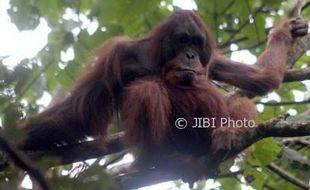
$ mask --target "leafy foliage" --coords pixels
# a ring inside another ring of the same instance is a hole
[[[73,83],[92,53],[92,51],[108,38],[118,35],[127,35],[133,37],[138,37],[146,33],[162,19],[170,14],[172,9],[179,9],[169,0],[150,0],[146,1],[132,0],[55,0],[51,1],[41,0],[10,0],[10,7],[7,11],[12,21],[19,30],[35,30],[42,20],[46,20],[51,31],[48,35],[48,41],[44,48],[32,59],[23,59],[13,70],[3,63],[7,57],[1,57],[0,62],[0,123],[11,139],[19,139],[21,134],[17,128],[20,123],[25,117],[34,114],[43,106],[38,104],[38,100],[47,92],[51,94],[58,88],[68,89]],[[233,43],[241,50],[249,50],[253,55],[257,56],[263,51],[268,29],[284,16],[280,15],[294,5],[288,2],[263,0],[197,0],[196,3],[200,14],[213,32],[222,51],[229,56],[236,50],[230,47]],[[271,162],[276,161],[284,168],[294,175],[304,180],[309,179],[310,160],[301,159],[305,156],[310,157],[310,149],[296,148],[296,143],[286,144],[277,139],[268,138],[255,144],[247,150],[247,155],[237,163],[230,162],[225,168],[232,166],[246,170],[243,174],[235,178],[216,180],[220,185],[220,189],[241,189],[241,182],[256,189],[261,189],[267,185],[276,189],[294,190],[296,187],[283,180],[279,180],[278,176],[270,172],[264,166]],[[94,164],[79,172],[77,176],[63,175],[62,172],[68,167],[73,170],[72,165],[51,170],[47,172],[50,177],[50,183],[58,189],[111,189],[115,188],[112,183],[104,168],[98,164],[101,158]],[[300,105],[278,106],[264,106],[259,115],[260,122],[289,111],[299,114],[309,109],[309,105],[305,104]],[[296,97],[296,91],[304,95],[309,94],[309,88],[302,82],[284,84],[275,94],[279,95],[281,101],[294,101]],[[22,172],[13,167],[4,172],[0,173],[0,188],[15,189],[20,185]],[[310,65],[310,56],[305,54],[296,64],[295,68],[302,68]],[[275,102],[273,98],[266,96],[260,101]],[[74,55],[73,59],[66,60],[64,55],[69,54]],[[205,183],[200,182],[196,189],[203,189]],[[302,12],[306,16],[310,15],[309,9]],[[293,150],[289,153],[284,151],[283,147]],[[104,160],[109,160],[112,156],[106,156]]]

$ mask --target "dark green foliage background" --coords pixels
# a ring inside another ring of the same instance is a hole
[[[18,126],[23,119],[37,112],[40,108],[36,101],[42,96],[45,91],[51,93],[60,86],[68,90],[82,70],[83,66],[92,55],[92,51],[108,38],[119,35],[127,35],[131,37],[138,37],[147,33],[152,27],[171,14],[171,9],[180,9],[172,5],[172,0],[149,0],[145,1],[139,0],[10,0],[11,8],[7,10],[12,22],[21,30],[32,30],[36,28],[42,18],[46,20],[51,31],[48,35],[48,43],[33,59],[24,59],[12,70],[6,67],[2,62],[7,57],[0,57],[0,117],[5,131],[8,137],[13,140],[21,138]],[[229,57],[232,52],[229,45],[233,42],[241,49],[245,49],[257,56],[263,51],[267,33],[266,22],[267,18],[278,21],[284,16],[279,16],[279,12],[286,12],[292,8],[294,1],[264,0],[197,0],[198,11],[212,31],[222,51]],[[278,139],[269,138],[254,144],[247,152],[247,156],[236,165],[245,170],[244,174],[236,178],[222,179],[218,180],[220,185],[219,189],[241,189],[241,183],[251,186],[255,189],[262,189],[267,184],[275,189],[294,190],[298,188],[280,178],[263,166],[273,161],[297,177],[305,181],[310,180],[310,161],[305,158],[310,156],[309,148],[296,149],[292,146],[284,147]],[[72,169],[72,165],[48,171],[49,181],[55,189],[110,189],[114,187],[103,167],[98,165],[100,158],[95,163],[73,178],[66,176],[59,175],[59,171]],[[12,166],[6,170],[0,173],[0,189],[16,189],[22,178],[22,171]],[[295,109],[299,114],[309,109],[309,104],[272,107],[264,107],[264,111],[259,113],[259,122],[287,112],[290,109]],[[309,95],[305,84],[300,82],[284,84],[276,93],[281,97],[281,101],[293,101],[295,97],[292,91],[297,90]],[[63,15],[69,10],[75,15],[85,16],[90,20],[98,23],[98,27],[94,33],[88,33],[81,20],[64,19]],[[61,58],[61,52],[66,52],[69,48],[73,48],[75,57],[72,61],[64,62]],[[305,55],[294,66],[298,68],[309,66],[310,62],[310,57]],[[222,165],[224,173],[231,166],[232,162],[228,162]],[[197,189],[205,189],[205,181],[198,182]],[[303,11],[303,16],[309,18],[310,10]],[[113,159],[113,156],[106,156],[107,160]],[[71,30],[80,30],[76,35]],[[177,181],[176,186],[181,185]]]

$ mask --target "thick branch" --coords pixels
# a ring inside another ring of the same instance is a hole
[[[309,34],[305,36],[297,39],[296,40],[293,47],[290,52],[288,62],[288,64],[292,66],[305,52],[306,51],[310,49],[310,34]]]
[[[120,189],[135,189],[141,187],[163,182],[168,181],[176,180],[180,179],[180,173],[185,172],[186,171],[181,169],[183,169],[183,167],[179,165],[179,168],[176,167],[173,169],[170,168],[165,170],[164,168],[156,169],[154,168],[142,171],[132,173],[123,175],[118,177],[115,177],[116,182],[119,186],[117,187]],[[212,176],[217,179],[222,178],[227,178],[236,176],[243,173],[245,171],[243,170],[239,170],[241,171],[232,172],[221,174],[217,176]]]
[[[194,173],[198,173],[199,169],[201,174],[207,177],[218,177],[209,171],[215,171],[220,163],[227,159],[236,155],[257,141],[266,137],[288,137],[305,136],[310,135],[310,121],[287,121],[283,118],[277,118],[268,121],[253,128],[251,128],[232,143],[231,149],[221,151],[220,153],[207,155],[201,158],[195,163],[196,167],[191,172],[192,165],[188,162],[186,163],[177,161],[174,159],[167,159],[167,162],[162,166],[155,169],[154,168],[136,172],[130,173],[116,177],[116,180],[120,187],[134,188],[166,181],[182,178],[184,174],[190,175]],[[124,148],[122,143],[123,133],[119,133],[110,138],[106,142],[106,148],[102,148],[102,143],[99,139],[74,145],[60,147],[54,150],[38,152],[31,152],[30,155],[32,158],[37,159],[43,156],[56,156],[61,158],[57,165],[70,163],[87,159],[100,157],[105,155],[122,151]]]
[[[78,144],[54,148],[54,149],[46,151],[28,151],[27,154],[33,159],[37,160],[44,156],[55,156],[61,158],[58,163],[53,163],[58,165],[62,164],[66,164],[70,163],[103,156],[114,153],[124,150],[124,147],[122,143],[123,133],[117,133],[106,140],[104,148],[103,145],[102,140],[98,139],[91,141],[83,142]],[[234,145],[230,151],[232,156],[240,152],[247,147],[259,140],[266,137],[286,137],[303,136],[310,135],[310,121],[289,121],[273,119],[263,124],[258,125],[258,127],[253,128],[249,129],[247,133],[240,137],[240,142],[233,142]]]
[[[59,147],[52,150],[46,151],[38,151],[26,152],[30,157],[37,160],[44,155],[45,156],[56,156],[61,158],[58,164],[65,164],[103,156],[125,150],[122,143],[123,133],[119,133],[110,137],[106,142],[105,148],[103,148],[102,143],[100,139],[95,140],[81,143],[74,145]],[[310,135],[310,121],[293,121],[279,120],[278,118],[270,120],[263,124],[259,124],[257,127],[251,128],[244,134],[239,138],[238,142],[232,142],[233,145],[230,150],[230,155],[236,155],[247,147],[261,139],[267,137],[288,137],[305,136]]]
[[[230,150],[226,150],[226,152],[228,151],[229,153],[228,158],[235,155],[239,153],[249,146],[262,139],[268,137],[288,137],[305,136],[310,135],[310,121],[287,121],[280,117],[281,118],[278,118],[272,119],[262,124],[260,124],[253,128],[249,128],[249,130],[238,138],[235,142],[232,142],[232,146]],[[218,155],[218,157],[224,156],[222,155]]]
[[[306,67],[306,68],[298,70],[293,69],[286,71],[285,75],[284,76],[283,82],[290,82],[306,80],[310,79],[310,67]],[[310,44],[310,41],[309,42]]]
[[[261,139],[268,137],[284,137],[303,136],[310,135],[310,121],[303,122],[299,122],[287,121],[282,118],[278,118],[267,121],[265,124],[261,124],[254,128],[251,128],[248,132],[244,134],[237,140],[233,142],[230,150],[224,150],[220,153],[215,155],[206,155],[203,159],[199,159],[194,165],[199,165],[191,172],[194,173],[205,172],[204,175],[209,178],[216,178],[222,175],[213,175],[215,174],[209,171],[216,169],[221,162],[224,161],[222,158],[226,158],[225,160],[239,153],[249,146]],[[153,184],[166,181],[179,179],[183,177],[182,174],[189,173],[188,168],[184,163],[173,160],[167,159],[166,164],[167,165],[155,170],[154,168],[133,173],[122,175],[116,178],[118,183],[122,187],[131,188],[135,188]],[[199,167],[201,171],[197,170]]]
[[[305,36],[296,40],[292,49],[291,49],[289,58],[288,63],[289,65],[293,66],[296,61],[302,56],[304,52],[310,49],[310,34],[309,34]],[[291,13],[291,16],[294,17],[301,17],[301,12],[304,6],[304,0],[298,0],[294,8]]]
[[[38,151],[27,151],[26,153],[31,159],[35,160],[39,160],[43,157],[56,157],[61,159],[57,159],[57,163],[50,163],[49,167],[56,165],[62,165],[80,161],[83,161],[88,159],[101,157],[107,155],[123,151],[124,149],[122,141],[124,134],[125,133],[121,132],[110,136],[104,141],[100,138],[90,141],[83,142],[76,144],[54,148],[54,149]]]
[[[274,120],[271,120],[266,123],[260,125],[254,130],[258,132],[257,138],[258,137],[262,138],[267,137],[290,137],[305,136],[310,135],[310,121],[290,121],[282,120],[273,125]]]

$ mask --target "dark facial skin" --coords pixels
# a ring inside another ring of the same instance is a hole
[[[168,71],[173,70],[173,74],[169,78],[170,83],[176,84],[182,86],[191,86],[195,80],[199,75],[205,74],[205,67],[208,60],[204,60],[203,54],[207,54],[204,48],[206,43],[207,43],[202,29],[192,20],[186,20],[186,24],[182,23],[182,27],[176,27],[175,31],[170,37],[170,42],[172,45],[171,53],[171,57],[166,66]]]
[[[199,71],[197,69],[202,65],[200,59],[199,51],[197,50],[201,49],[203,43],[203,37],[201,36],[193,36],[186,33],[181,33],[183,34],[178,34],[175,40],[175,44],[177,44],[179,54],[178,55],[180,63],[180,67],[177,69],[175,73],[176,77],[180,78],[180,84],[186,86],[191,85],[197,76]]]

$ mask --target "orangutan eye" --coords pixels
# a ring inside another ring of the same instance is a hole
[[[178,35],[177,39],[179,43],[184,44],[188,44],[190,41],[190,36],[187,34],[181,34],[179,35]]]
[[[203,45],[203,38],[202,38],[199,36],[195,36],[192,38],[192,42],[195,46],[199,46],[199,47]]]

